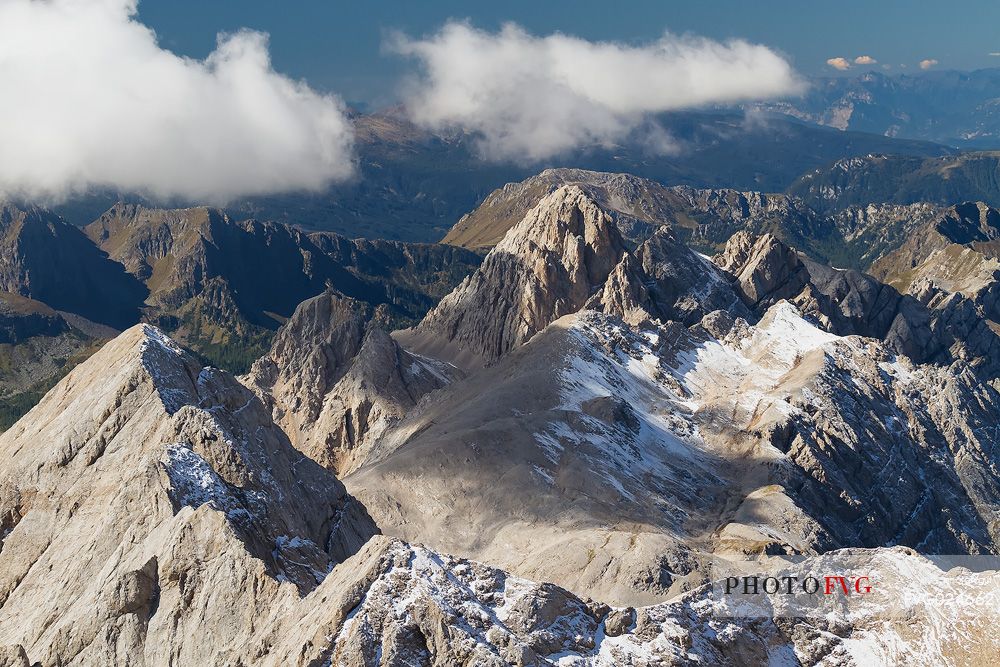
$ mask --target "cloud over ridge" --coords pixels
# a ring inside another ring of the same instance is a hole
[[[487,33],[462,22],[449,22],[436,34],[419,40],[398,33],[387,44],[388,50],[418,60],[423,72],[411,81],[405,93],[407,109],[416,122],[431,129],[462,128],[477,134],[482,155],[495,160],[535,161],[584,146],[617,142],[646,125],[650,114],[711,104],[730,103],[794,94],[802,90],[803,84],[788,62],[769,48],[740,40],[722,43],[703,38],[665,35],[658,41],[640,46],[588,41],[559,33],[541,37],[530,34],[515,24],[507,24],[497,33]]]
[[[239,196],[321,187],[352,175],[352,130],[339,99],[321,94],[272,70],[265,34],[248,31],[219,36],[217,47],[204,61],[182,58],[158,46],[154,33],[136,20],[137,0],[3,0],[0,4],[0,88],[6,92],[0,107],[0,142],[5,156],[0,162],[0,195],[56,199],[97,186],[142,193],[155,197],[220,202]]]

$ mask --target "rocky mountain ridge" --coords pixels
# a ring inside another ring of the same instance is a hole
[[[276,605],[280,608],[316,586],[331,565],[354,553],[376,529],[333,476],[294,450],[252,394],[222,372],[203,368],[156,329],[140,324],[121,335],[76,369],[0,439],[4,462],[0,478],[0,513],[3,539],[0,551],[0,644],[21,646],[33,662],[45,664],[134,664],[180,662],[205,664],[209,658],[238,650],[251,634],[255,616]]]
[[[548,196],[487,257],[482,266],[414,330],[396,333],[401,344],[428,356],[441,355],[473,372],[433,395],[375,443],[368,461],[344,479],[350,490],[364,501],[384,532],[495,564],[528,578],[545,579],[600,597],[661,596],[682,586],[703,553],[772,550],[807,553],[845,546],[902,544],[959,553],[996,553],[998,488],[992,457],[997,443],[988,425],[999,404],[992,382],[995,335],[975,312],[967,322],[986,336],[981,349],[948,309],[936,309],[862,274],[817,265],[774,238],[737,235],[714,266],[681,244],[645,264],[615,240],[616,225],[581,189],[569,185]],[[692,307],[664,310],[654,294],[681,293]],[[871,493],[876,479],[849,480],[859,470],[880,470],[878,493]],[[586,269],[616,262],[601,286]],[[574,275],[551,293],[542,287],[548,276]],[[588,559],[554,559],[552,553],[585,553]],[[551,300],[519,300],[523,294],[548,295]],[[475,481],[501,479],[485,491]],[[538,333],[515,328],[533,320]],[[475,521],[466,531],[454,529],[470,517]]]
[[[457,370],[449,365],[422,358],[405,351],[379,325],[386,322],[367,304],[328,292],[302,302],[276,336],[270,352],[254,364],[243,383],[252,388],[272,411],[275,420],[290,437],[294,446],[338,475],[345,475],[367,458],[368,446],[417,404],[423,396],[440,388],[457,376]]]
[[[995,112],[1000,91],[1000,68],[982,68],[970,72],[956,71],[935,71],[893,74],[885,73],[873,68],[853,76],[814,77],[807,93],[797,99],[751,105],[756,109],[781,113],[809,122],[842,130],[864,131],[887,136],[929,140],[965,148],[995,148],[1000,140],[1000,131]]]
[[[787,193],[806,202],[817,211],[832,213],[849,207],[873,204],[917,204],[923,202],[939,206],[947,206],[964,201],[982,201],[991,206],[1000,206],[1000,192],[997,187],[997,173],[1000,168],[1000,155],[995,151],[964,152],[953,156],[917,157],[878,153],[839,159],[827,165],[806,172],[786,189]]]
[[[628,174],[594,172],[578,169],[550,169],[519,183],[510,183],[490,194],[479,207],[464,216],[441,241],[483,251],[497,244],[504,234],[546,195],[566,184],[579,186],[610,215],[631,247],[642,243],[657,227],[670,226],[678,238],[708,253],[720,251],[732,235],[742,230],[756,236],[769,233],[805,252],[815,260],[846,268],[868,270],[877,259],[901,247],[913,231],[939,218],[955,215],[956,207],[922,202],[899,204],[885,203],[877,197],[861,202],[827,207],[808,193],[793,189],[791,195],[720,189],[701,189],[684,186],[669,186]]]
[[[977,303],[977,298],[935,288],[927,277],[902,293],[893,286],[857,271],[834,269],[817,263],[769,235],[755,239],[742,231],[734,236],[714,261],[735,277],[737,290],[749,308],[761,315],[768,306],[787,299],[826,330],[839,335],[858,335],[882,339],[888,348],[919,363],[950,364],[959,359],[966,361],[987,379],[996,378],[1000,371],[995,358],[1000,344],[992,319],[995,315]]]
[[[422,316],[439,295],[479,262],[475,255],[450,248],[418,244],[354,242],[332,234],[309,234],[280,223],[233,220],[220,210],[207,208],[162,210],[119,204],[85,229],[91,240],[148,287],[145,317],[163,325],[192,348],[212,358],[212,350],[224,344],[243,345],[260,354],[265,351],[273,333],[299,303],[329,288],[376,306],[383,303],[395,323],[408,323]]]

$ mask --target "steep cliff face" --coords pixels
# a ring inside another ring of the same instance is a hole
[[[447,384],[457,371],[449,365],[418,357],[405,351],[378,325],[379,315],[367,304],[329,292],[302,303],[278,333],[270,352],[256,363],[243,381],[258,394],[296,447],[314,460],[340,474],[347,474],[365,460],[369,448],[386,430],[411,410],[423,396]]]
[[[70,327],[67,321],[51,308],[40,302],[7,292],[0,292],[0,345],[15,345],[37,336],[54,337],[66,332]]]
[[[481,267],[431,310],[418,326],[399,338],[418,349],[433,351],[434,355],[456,360],[462,365],[479,365],[495,360],[530,338],[555,319],[582,308],[597,288],[603,285],[626,251],[623,240],[607,214],[577,186],[567,186],[557,190],[540,201],[504,238],[487,256]]]
[[[715,308],[733,307],[740,316],[746,313],[722,273],[679,240],[670,228],[656,228],[635,250],[629,250],[613,217],[580,185],[562,186],[543,198],[488,254],[481,267],[435,307],[416,328],[395,334],[405,346],[469,367],[492,363],[519,346],[560,317],[587,308],[613,314],[635,324],[649,318],[672,319],[692,323]]]
[[[142,324],[125,332],[58,384],[38,406],[0,437],[0,535],[0,644],[21,646],[33,664],[226,664],[252,634],[260,615],[282,608],[316,587],[330,568],[358,549],[375,530],[363,509],[333,476],[292,448],[258,400],[227,374],[202,368],[157,330]]]

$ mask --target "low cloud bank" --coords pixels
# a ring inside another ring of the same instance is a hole
[[[266,34],[246,31],[220,36],[215,51],[203,61],[182,58],[158,45],[155,34],[136,20],[137,0],[3,0],[0,4],[0,87],[5,93],[0,109],[0,195],[55,199],[96,187],[143,193],[152,197],[221,202],[240,196],[304,189],[315,190],[352,175],[352,131],[341,102],[275,72],[270,63]]]
[[[562,34],[534,36],[515,24],[507,24],[497,33],[489,33],[460,22],[449,22],[436,34],[418,40],[398,33],[387,44],[388,50],[418,60],[422,72],[410,81],[405,91],[406,108],[415,122],[432,130],[461,128],[477,135],[482,156],[492,160],[532,162],[587,146],[614,144],[637,132],[649,132],[649,116],[657,112],[786,96],[800,92],[805,86],[786,60],[767,47],[739,40],[722,43],[703,38],[666,35],[654,43],[638,46],[607,42],[592,42]],[[659,135],[655,144],[667,150],[671,143]]]

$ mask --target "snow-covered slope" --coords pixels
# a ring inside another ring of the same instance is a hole
[[[721,596],[721,589],[705,585],[666,603],[643,607],[615,607],[579,598],[556,586],[528,581],[482,564],[380,537],[371,541],[360,553],[333,571],[328,579],[277,623],[267,627],[249,645],[254,665],[447,665],[565,667],[649,667],[655,665],[712,665],[721,667],[821,665],[831,667],[910,665],[932,667],[987,664],[1000,648],[1000,635],[995,631],[1000,603],[1000,576],[995,572],[942,571],[929,561],[905,549],[856,550],[809,561],[793,567],[788,573],[803,577],[831,561],[850,559],[876,582],[868,595],[824,600],[805,616],[788,616],[788,602],[779,595],[761,596],[760,606],[775,610],[771,614],[737,617],[732,614],[737,598]]]
[[[791,304],[779,301],[755,326],[717,311],[694,327],[648,322],[637,329],[604,314],[586,310],[561,319],[495,365],[451,386],[409,417],[375,447],[375,459],[345,480],[387,533],[488,562],[527,577],[554,581],[573,590],[612,601],[661,599],[684,586],[709,553],[814,553],[834,548],[901,544],[939,553],[996,553],[1000,547],[1000,477],[995,462],[998,434],[987,426],[998,414],[1000,395],[961,367],[916,366],[873,339],[835,336],[804,320]]]

